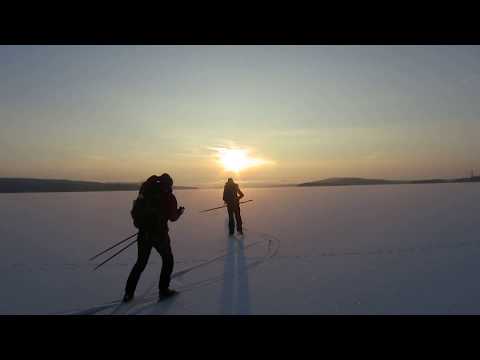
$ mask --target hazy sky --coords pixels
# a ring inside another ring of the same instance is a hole
[[[0,176],[78,179],[108,181],[140,181],[154,173],[170,172],[178,185],[199,185],[221,181],[228,175],[216,161],[214,148],[233,146],[249,149],[251,155],[268,161],[239,174],[237,178],[247,181],[298,182],[337,176],[357,176],[395,179],[466,176],[473,167],[480,174],[480,46],[0,46]]]

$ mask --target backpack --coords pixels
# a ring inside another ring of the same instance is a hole
[[[234,204],[237,200],[238,185],[234,183],[226,183],[224,189],[223,196],[223,200],[228,204]]]
[[[151,175],[141,186],[137,199],[133,201],[133,205],[130,213],[135,227],[140,230],[148,229],[153,227],[155,222],[155,212],[148,200],[152,194],[152,190],[156,183],[158,178],[156,175]]]
[[[140,198],[140,197],[133,201],[133,206],[130,213],[132,217],[134,226],[138,229],[141,230],[152,228],[154,226],[156,218],[156,213],[152,207],[150,206],[145,198]]]

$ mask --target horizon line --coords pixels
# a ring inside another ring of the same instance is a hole
[[[262,186],[269,187],[293,186],[329,180],[343,180],[347,179],[370,180],[376,180],[396,182],[432,181],[448,181],[462,179],[474,178],[478,177],[473,172],[468,176],[461,177],[443,178],[430,177],[410,179],[390,179],[378,177],[371,178],[367,177],[351,176],[338,176],[298,182],[267,181],[261,180],[257,181],[253,180],[238,180],[236,182],[245,186],[253,186],[258,187]],[[0,180],[26,180],[49,181],[57,181],[87,183],[93,183],[107,185],[140,185],[146,180],[132,181],[112,181],[88,180],[53,178],[25,177],[1,176]],[[177,184],[173,187],[215,188],[221,186],[225,180],[220,180],[213,182],[207,182],[194,185],[193,184],[189,185]]]

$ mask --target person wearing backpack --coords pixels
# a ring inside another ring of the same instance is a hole
[[[152,248],[155,248],[162,258],[162,267],[159,282],[159,300],[173,295],[178,292],[169,288],[170,280],[174,265],[174,260],[171,248],[169,234],[168,221],[177,221],[184,212],[184,207],[177,208],[177,200],[173,193],[173,180],[167,173],[160,176],[153,175],[144,182],[139,190],[139,194],[134,203],[131,213],[135,225],[139,230],[138,239],[137,243],[138,249],[138,255],[137,260],[131,271],[127,280],[123,302],[129,302],[134,298],[134,294],[140,277],[147,264]]]
[[[244,195],[240,189],[238,184],[234,183],[233,178],[228,178],[227,182],[225,183],[223,195],[223,201],[227,204],[227,208],[229,219],[229,234],[232,235],[234,234],[235,222],[236,221],[237,232],[243,236],[242,221],[240,210],[239,201]]]

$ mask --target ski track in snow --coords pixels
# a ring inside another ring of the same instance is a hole
[[[169,303],[170,298],[158,303],[158,290],[151,292],[157,285],[157,281],[154,281],[142,295],[136,297],[129,303],[123,303],[119,300],[114,301],[98,305],[85,309],[71,312],[62,313],[59,315],[132,315],[137,314],[150,307],[162,306],[161,304]],[[193,271],[224,258],[237,250],[232,250],[234,251],[226,252],[187,268],[176,272],[172,276],[172,282],[180,283],[178,289],[180,295],[187,292],[196,290],[198,288],[214,284],[224,279],[225,274],[211,277],[182,286],[180,279],[189,272]],[[250,248],[256,245],[268,242],[266,254],[262,257],[252,257],[248,260],[255,260],[245,268],[248,271],[254,269],[277,255],[280,245],[280,241],[274,235],[253,231],[246,228],[244,229],[250,233],[259,235],[262,239],[245,245],[244,249]],[[110,309],[110,312],[104,313]]]
[[[480,247],[480,239],[478,240],[460,241],[456,242],[439,244],[433,244],[426,246],[420,246],[389,248],[379,248],[371,250],[346,250],[340,251],[336,250],[316,252],[309,255],[283,255],[277,257],[283,259],[309,259],[321,257],[365,256],[380,255],[407,255],[416,253],[427,252],[450,249],[450,250],[461,249],[468,247]],[[60,269],[72,271],[83,271],[87,268],[90,268],[97,263],[86,263],[43,264],[38,266],[34,266],[24,263],[16,263],[0,266],[0,270],[8,271],[10,269],[17,271],[33,272],[34,271],[48,271],[61,268]],[[175,261],[176,264],[187,264],[196,263],[200,266],[206,262],[212,261],[212,259],[199,258],[195,259],[180,259]],[[131,266],[131,263],[112,263],[104,267],[124,267]],[[154,265],[161,263],[154,260],[148,263]],[[257,257],[253,256],[248,259],[252,260],[257,258],[261,261],[262,257]],[[263,234],[265,236],[271,236],[273,235]]]
[[[461,241],[453,243],[435,244],[425,246],[389,248],[361,251],[350,250],[344,251],[324,251],[308,255],[291,255],[277,256],[279,245],[279,240],[274,236],[270,234],[253,231],[249,231],[253,234],[257,234],[263,239],[246,245],[245,249],[269,241],[269,248],[274,241],[276,246],[272,254],[268,248],[266,256],[254,256],[247,258],[253,262],[247,266],[247,272],[262,264],[273,257],[284,259],[294,258],[299,259],[307,259],[323,257],[364,256],[403,255],[407,255],[438,250],[455,249],[460,249],[469,246],[480,246],[480,240]],[[152,289],[158,284],[155,280],[147,289],[144,294],[134,299],[132,303],[124,304],[119,300],[97,305],[87,309],[64,313],[60,315],[92,315],[101,313],[114,307],[114,310],[107,314],[136,314],[144,310],[148,307],[157,305],[158,291],[151,293]],[[178,279],[184,275],[192,271],[222,259],[231,253],[223,253],[209,259],[189,259],[182,261],[178,261],[178,263],[197,263],[197,264],[177,272],[172,275],[172,281],[176,281],[179,285],[178,290],[182,293],[192,291],[200,287],[207,286],[221,281],[224,277],[224,275],[215,276],[182,286]],[[82,268],[77,264],[63,264],[71,270]],[[129,264],[122,263],[115,266],[129,266]],[[23,264],[12,264],[18,269]],[[34,268],[28,267],[32,272]],[[85,266],[91,266],[91,264],[85,264]],[[158,262],[152,262],[153,265]]]
[[[461,241],[452,243],[434,244],[426,246],[420,246],[389,248],[379,248],[371,250],[362,251],[356,250],[347,250],[341,251],[335,250],[318,252],[308,255],[283,255],[277,257],[283,259],[307,259],[321,257],[363,256],[382,255],[406,255],[416,253],[448,249],[453,250],[468,247],[480,247],[480,238],[479,240]],[[66,270],[82,270],[93,267],[91,263],[76,263],[54,264],[42,264],[36,267],[28,264],[19,263],[0,266],[0,269],[15,269],[15,271],[46,271],[60,268]],[[206,262],[212,261],[212,259],[206,259],[200,258],[198,259],[192,259],[176,260],[175,264],[187,264],[196,263],[201,266]],[[132,266],[129,263],[113,263],[105,267],[121,267]],[[161,263],[155,260],[148,263],[153,265]],[[248,259],[262,259],[262,257],[257,257],[253,256]],[[94,263],[93,265],[98,265]]]

